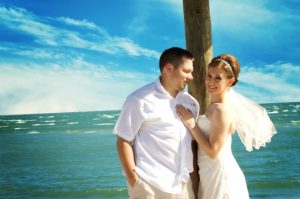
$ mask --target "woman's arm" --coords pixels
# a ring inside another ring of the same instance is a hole
[[[189,130],[201,149],[211,158],[215,158],[218,154],[228,136],[229,123],[228,114],[222,105],[216,105],[215,109],[214,109],[210,118],[211,124],[210,132],[209,135],[211,135],[207,138],[199,127],[196,123],[192,115],[191,111],[187,109],[180,105],[177,105],[176,108],[178,114],[184,124]]]

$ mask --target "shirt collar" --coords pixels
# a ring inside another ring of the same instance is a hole
[[[161,92],[166,96],[169,98],[175,99],[174,98],[174,97],[169,94],[165,89],[161,83],[160,78],[161,77],[158,77],[155,82],[156,89],[160,92]],[[183,90],[179,91],[175,97],[175,98],[181,94],[182,92],[183,94]]]

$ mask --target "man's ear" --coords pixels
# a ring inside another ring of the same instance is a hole
[[[173,72],[174,71],[174,67],[171,63],[167,63],[165,66],[165,67],[168,73],[169,72]]]

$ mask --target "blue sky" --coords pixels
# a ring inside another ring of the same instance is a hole
[[[0,115],[12,114],[112,110],[120,109],[127,95],[137,88],[156,79],[159,74],[158,65],[158,58],[164,49],[174,46],[185,47],[184,23],[181,0],[153,0],[149,1],[139,0],[113,0],[109,1],[89,0],[84,1],[58,0],[26,0],[0,0]],[[214,56],[223,53],[231,53],[239,59],[242,66],[240,78],[236,90],[259,103],[286,102],[300,101],[300,36],[300,15],[299,11],[300,5],[297,0],[221,0],[210,0],[213,38],[213,50]]]

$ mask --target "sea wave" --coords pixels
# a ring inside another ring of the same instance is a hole
[[[66,124],[71,125],[78,124],[80,122],[69,122]]]
[[[29,128],[21,128],[17,127],[19,128],[14,128],[14,130],[25,130]]]
[[[292,107],[293,107],[297,109],[300,109],[300,104],[294,105],[290,104],[292,105],[288,105]]]
[[[30,134],[39,134],[41,132],[35,131],[31,131],[26,133]]]
[[[95,124],[93,125],[100,126],[110,126],[115,124],[113,123],[101,123],[99,124]]]
[[[299,121],[293,120],[289,122],[294,123],[300,123],[300,119]]]
[[[13,122],[17,124],[22,124],[28,122],[35,121],[37,120],[29,120],[15,119],[1,119],[0,121],[7,122],[12,122],[13,124]]]
[[[16,124],[25,124],[26,122],[27,121],[23,120],[20,119],[16,121]]]
[[[100,116],[100,117],[105,118],[110,118],[110,119],[115,117],[116,116],[105,114],[101,115]]]
[[[84,134],[93,134],[97,132],[98,131],[85,131]]]
[[[39,124],[32,124],[32,126],[54,126],[56,124],[54,123],[41,124],[37,123]]]
[[[91,120],[100,120],[104,118],[102,118],[94,118]]]
[[[46,123],[53,123],[57,120],[45,120],[47,121],[43,121]]]
[[[42,115],[37,118],[53,118],[56,117],[52,115],[48,116],[44,116]]]
[[[268,114],[277,114],[279,112],[275,110],[269,112],[268,110]]]

